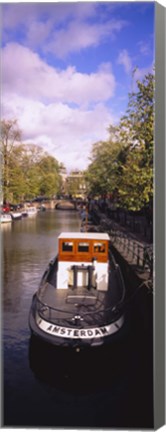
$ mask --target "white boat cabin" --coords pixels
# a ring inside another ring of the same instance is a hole
[[[106,291],[108,288],[108,278],[109,262],[108,251],[110,238],[109,238],[108,234],[102,233],[85,233],[63,232],[58,238],[58,265],[57,284],[57,288],[62,288],[66,289],[70,287],[77,288],[81,287],[90,289],[91,288],[95,288],[98,290]]]

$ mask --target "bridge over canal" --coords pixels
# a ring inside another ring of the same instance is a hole
[[[40,200],[33,201],[33,205],[37,208],[41,206],[42,204],[44,205],[46,209],[59,209],[57,208],[66,209],[72,209],[72,208],[76,210],[78,209],[78,204],[79,206],[80,202],[79,200],[67,199],[52,199],[48,200],[44,199],[45,200],[39,201]]]

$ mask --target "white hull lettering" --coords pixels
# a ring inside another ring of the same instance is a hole
[[[40,329],[49,334],[54,335],[60,337],[75,339],[88,339],[99,338],[107,336],[112,334],[116,332],[122,327],[124,320],[123,316],[116,321],[116,322],[102,327],[87,329],[79,329],[62,327],[60,326],[51,324],[40,318],[38,314],[36,316],[36,322]]]
[[[98,328],[92,329],[84,329],[86,330],[63,328],[65,327],[59,327],[51,325],[52,326],[48,326],[46,330],[47,332],[61,336],[67,337],[78,338],[89,338],[100,337],[104,335],[108,334],[107,328],[105,327]]]
[[[101,327],[102,336],[103,335],[106,333],[107,333],[107,328],[105,327]]]

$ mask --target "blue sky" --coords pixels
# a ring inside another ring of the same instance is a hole
[[[132,82],[132,71],[136,66],[135,80],[141,79],[152,70],[154,62],[154,44],[155,26],[154,22],[155,8],[155,2],[93,2],[39,3],[5,3],[1,5],[2,11],[2,93],[1,97],[2,107],[2,118],[9,119],[17,118],[23,137],[23,142],[37,144],[64,164],[68,171],[75,169],[85,169],[88,164],[92,147],[95,142],[108,138],[108,125],[117,123],[126,110],[128,99],[128,94],[131,90]]]

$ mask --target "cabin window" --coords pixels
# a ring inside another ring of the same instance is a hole
[[[70,242],[66,241],[62,243],[62,251],[65,252],[72,252],[73,250],[73,242]]]
[[[78,252],[89,252],[89,243],[85,242],[79,242],[78,245]]]
[[[105,253],[105,249],[106,251],[105,247],[105,243],[101,242],[95,242],[94,245],[94,252],[101,253]]]

